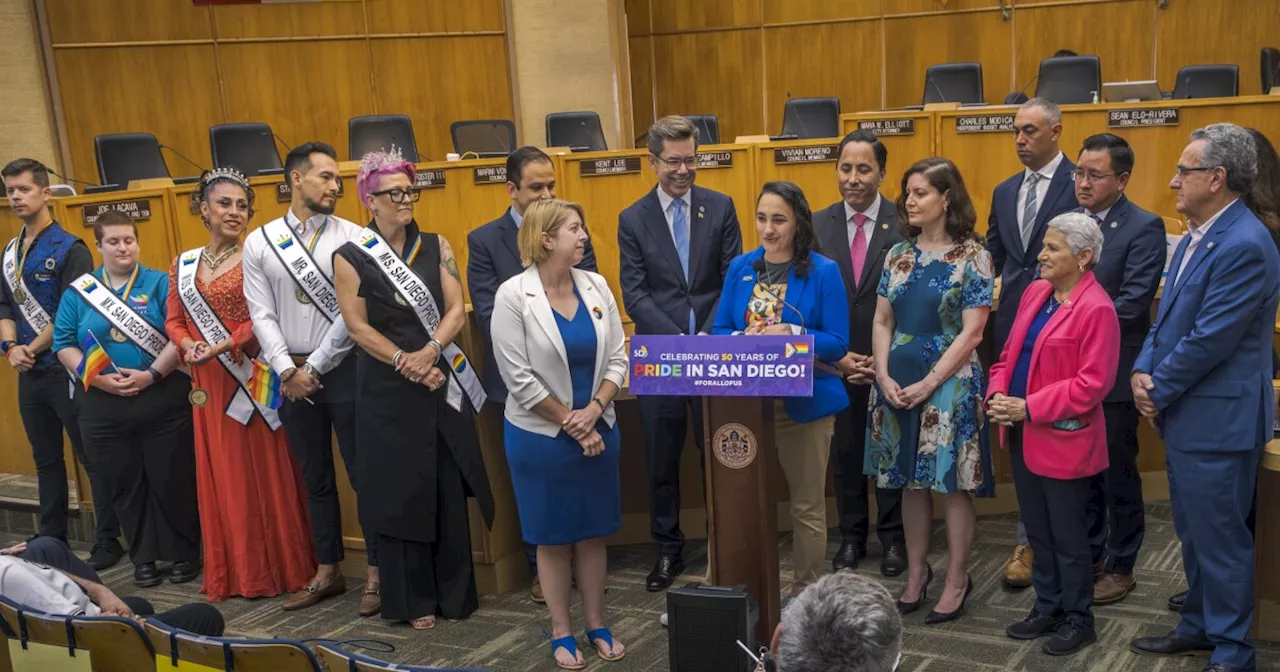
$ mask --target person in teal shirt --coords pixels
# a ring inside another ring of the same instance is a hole
[[[196,495],[196,471],[192,407],[188,404],[189,377],[172,374],[179,365],[179,352],[164,333],[169,280],[167,272],[144,268],[138,261],[137,227],[128,216],[114,211],[101,214],[93,227],[103,266],[71,283],[61,299],[54,326],[53,342],[59,361],[70,370],[76,370],[84,356],[80,346],[91,331],[112,362],[81,394],[79,422],[88,457],[104,471],[112,492],[112,504],[120,518],[134,568],[134,582],[140,587],[152,587],[164,581],[156,562],[172,561],[169,579],[173,584],[191,581],[199,575],[201,540]],[[109,308],[118,318],[114,323],[82,294],[82,290],[94,297],[113,295],[121,303]]]

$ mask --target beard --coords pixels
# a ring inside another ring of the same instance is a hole
[[[324,205],[321,200],[313,200],[304,196],[303,201],[304,206],[314,213],[326,215],[332,215],[336,208],[336,199],[329,205]]]

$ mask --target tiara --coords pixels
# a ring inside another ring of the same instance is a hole
[[[401,164],[404,160],[401,150],[393,144],[390,151],[382,152],[369,152],[363,155],[360,164],[360,173],[365,175],[387,166],[393,166]]]
[[[204,185],[208,186],[217,180],[229,180],[247,189],[250,187],[247,178],[239,171],[233,167],[220,167],[207,172],[203,180]]]

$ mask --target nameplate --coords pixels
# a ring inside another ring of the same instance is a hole
[[[106,212],[113,211],[124,213],[135,221],[149,220],[151,216],[151,206],[149,198],[132,200],[84,205],[82,209],[83,220],[85,227],[92,227],[100,216]]]
[[[956,117],[956,133],[978,133],[1001,132],[1013,132],[1015,115],[1007,114],[997,115],[961,116]]]
[[[443,188],[446,184],[446,176],[444,170],[420,170],[416,172],[415,187],[422,189]]]
[[[733,152],[723,151],[725,152],[701,152],[697,154],[698,169],[728,168],[733,166]]]
[[[629,391],[636,395],[722,396],[812,396],[814,375],[813,336],[756,335],[752,336],[695,336],[635,335],[631,340]]]
[[[283,203],[290,202],[292,193],[290,182],[286,181],[276,185],[276,199],[277,203]],[[344,182],[339,179],[338,188],[338,196],[341,197],[344,192]]]
[[[491,166],[477,167],[473,169],[473,180],[475,185],[494,184],[504,184],[507,182],[506,169],[505,164],[500,166]]]
[[[775,164],[786,164],[820,162],[835,162],[838,158],[838,144],[823,145],[800,147],[776,148],[774,152]]]
[[[1160,108],[1141,108],[1117,110],[1109,110],[1108,115],[1108,127],[1114,128],[1127,127],[1156,126],[1171,125],[1175,126],[1180,124],[1180,108]]]
[[[634,173],[641,172],[642,161],[641,157],[626,157],[622,158],[591,160],[584,160],[579,163],[581,177],[586,177]]]
[[[870,130],[878,136],[909,135],[914,135],[915,130],[914,125],[915,119],[911,118],[904,119],[892,119],[858,120],[859,130]]]

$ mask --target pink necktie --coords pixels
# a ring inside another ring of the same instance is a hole
[[[850,253],[855,286],[859,285],[864,266],[867,250],[867,240],[864,231],[864,225],[869,218],[865,215],[857,212],[853,217],[856,231],[850,246]]]

